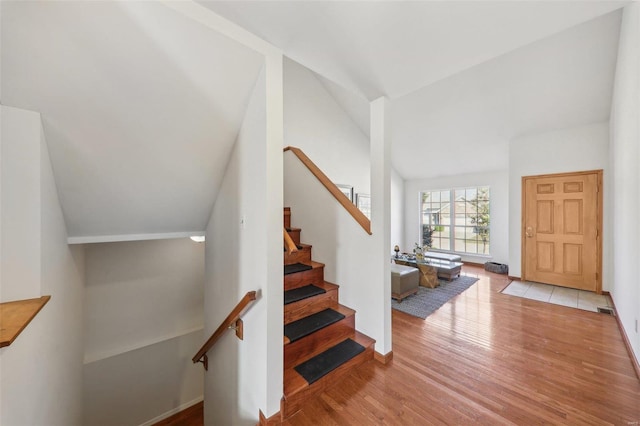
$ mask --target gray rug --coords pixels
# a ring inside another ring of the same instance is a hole
[[[440,286],[433,289],[420,286],[417,293],[406,298],[400,303],[392,298],[392,308],[420,318],[424,319],[443,305],[455,296],[463,292],[476,282],[478,279],[473,277],[462,276],[450,282],[443,280],[439,280]]]

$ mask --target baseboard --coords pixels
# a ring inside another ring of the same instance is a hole
[[[259,421],[258,426],[262,426],[277,425],[281,423],[281,415],[280,411],[279,411],[273,415],[271,417],[267,418],[266,417],[260,409],[259,411]]]
[[[480,263],[469,261],[464,261],[463,259],[462,263],[467,266],[484,267],[484,263]]]
[[[615,306],[615,302],[611,296],[610,298],[612,302],[616,320],[626,348],[628,353],[637,377],[640,381],[640,364],[636,358],[630,341],[623,326]],[[610,296],[609,292],[606,293]]]
[[[374,358],[376,361],[386,365],[388,363],[393,359],[393,351],[391,351],[384,355],[381,354],[376,351],[374,351]]]
[[[201,396],[188,402],[184,403],[179,406],[156,417],[138,426],[150,426],[169,417],[170,417],[177,413],[186,409],[203,401],[203,396]]]
[[[507,278],[513,281],[521,281],[521,277],[508,275]]]

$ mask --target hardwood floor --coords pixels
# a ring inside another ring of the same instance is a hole
[[[478,267],[465,266],[462,274],[480,277],[479,282],[424,320],[393,310],[393,359],[387,366],[376,362],[364,364],[338,386],[330,388],[283,424],[288,425],[353,425],[376,424],[405,425],[455,424],[505,424],[528,425],[551,424],[588,425],[638,425],[640,421],[640,383],[635,374],[614,317],[505,295],[499,293],[509,282],[505,276],[489,273]]]

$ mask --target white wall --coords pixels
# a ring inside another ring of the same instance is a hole
[[[405,244],[401,247],[401,251],[411,252],[415,243],[419,242],[420,232],[420,202],[419,191],[482,186],[490,186],[490,212],[491,216],[490,233],[490,257],[482,256],[462,255],[463,260],[472,262],[481,263],[492,261],[500,263],[509,263],[509,241],[508,234],[509,210],[508,171],[504,170],[490,172],[465,174],[416,180],[409,180],[405,182],[405,206],[404,210],[405,224]]]
[[[354,121],[340,106],[321,83],[313,72],[292,60],[285,58],[284,67],[284,145],[300,148],[334,183],[352,185],[355,193],[363,193],[370,194],[370,173],[369,140]]]
[[[11,276],[3,274],[1,283],[4,294],[23,297],[37,297],[51,294],[51,299],[11,346],[0,349],[1,377],[0,425],[56,425],[65,426],[82,424],[82,311],[84,264],[82,247],[69,247],[66,243],[67,233],[38,113],[2,106],[2,166],[2,193],[9,186],[20,186],[23,182],[29,193],[23,193],[30,203],[6,204],[7,198],[2,199],[3,272],[6,252],[17,246],[22,252],[16,261],[26,265],[27,259],[33,270],[29,271],[15,269]],[[36,241],[29,247],[10,239],[26,237],[5,232],[8,224],[4,221],[6,209],[16,209],[12,213],[19,213],[19,206],[35,208],[37,219],[33,222],[33,212],[23,211],[24,221],[35,228],[29,230],[26,236]],[[33,271],[38,271],[37,283],[29,283],[28,291],[21,287],[23,280],[34,280]],[[14,161],[30,163],[23,169],[12,167]],[[21,159],[13,157],[19,151]]]
[[[608,171],[609,141],[609,124],[605,122],[523,136],[514,139],[510,142],[509,163],[509,275],[514,276],[521,276],[521,188],[523,176],[603,169],[605,183],[610,177]],[[605,256],[603,262],[603,289],[608,291],[610,279],[610,264]],[[606,226],[603,230],[603,249],[606,254],[610,246],[610,231]],[[604,217],[608,216],[610,209],[605,192]]]
[[[400,247],[406,247],[405,240],[405,227],[404,204],[405,200],[404,185],[405,183],[401,176],[391,167],[390,196],[391,209],[390,214],[390,238],[391,250],[396,244]]]
[[[33,261],[34,253],[40,253],[41,236],[40,161],[36,161],[40,155],[41,126],[39,114],[9,107],[2,107],[2,155],[4,159],[1,172],[2,190],[2,261],[0,268],[3,283],[15,283],[3,289],[1,302],[37,297],[41,294],[40,282],[41,274],[41,264]]]
[[[137,425],[171,412],[177,408],[201,400],[203,393],[203,375],[201,366],[192,364],[191,359],[203,342],[203,316],[204,244],[194,242],[187,238],[180,239],[90,244],[85,246],[86,294],[85,298],[84,393],[85,410],[84,423],[94,425]]]
[[[635,353],[636,359],[640,361],[640,338],[637,327],[640,310],[640,283],[637,278],[639,273],[638,258],[640,251],[640,230],[637,211],[640,206],[640,176],[638,171],[640,135],[640,6],[637,2],[625,7],[623,13],[610,124],[611,139],[610,158],[611,168],[613,172],[607,190],[612,193],[613,204],[611,210],[612,243],[610,247],[612,267],[611,278],[608,288],[614,301],[618,315]]]
[[[258,291],[257,299],[243,316],[244,326],[244,340],[238,340],[233,332],[225,333],[208,354],[209,369],[205,376],[205,424],[256,425],[260,409],[268,417],[278,411],[279,401],[282,396],[282,328],[283,324],[282,215],[282,139],[270,139],[268,131],[272,119],[268,96],[272,76],[269,64],[258,79],[233,151],[207,228],[205,290],[205,337],[209,336],[248,291]],[[277,231],[277,240],[273,240],[269,233],[270,229]],[[267,165],[268,157],[275,155],[274,164]],[[272,267],[276,268],[277,276],[273,278]],[[272,146],[273,140],[277,140],[278,145]],[[241,227],[241,216],[245,223]]]

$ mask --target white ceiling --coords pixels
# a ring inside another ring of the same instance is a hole
[[[261,56],[155,2],[90,2],[2,1],[2,80],[1,84],[2,104],[40,111],[70,237],[157,234],[203,231],[255,81],[264,63]],[[405,179],[506,168],[509,139],[519,134],[606,120],[609,113],[620,13],[599,17],[628,2],[607,1],[501,2],[408,2],[204,1],[200,3],[281,48],[286,55],[321,75],[320,82],[368,135],[368,101],[384,94],[392,99],[393,164]]]
[[[242,120],[251,91],[263,64],[261,56],[197,24],[159,3],[147,2],[20,2],[2,1],[2,104],[41,112],[57,185],[70,237],[202,231],[205,227],[234,141]]]
[[[287,56],[340,85],[371,100],[383,95],[394,98],[411,92],[468,68],[616,9],[629,2],[613,1],[438,1],[409,2],[387,1],[213,1],[201,0],[200,3],[281,48]]]
[[[393,150],[392,162],[404,179],[412,179],[504,169],[508,167],[509,140],[522,134],[535,133],[605,121],[609,119],[616,60],[621,12],[616,11],[469,69],[391,102],[391,114]]]

